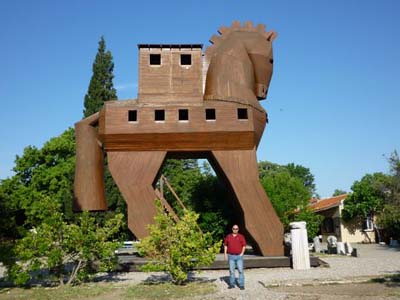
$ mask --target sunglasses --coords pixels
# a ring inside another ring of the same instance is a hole
[[[232,230],[239,230],[239,228],[232,228]]]

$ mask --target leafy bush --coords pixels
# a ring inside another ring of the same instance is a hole
[[[70,224],[65,221],[60,204],[46,198],[36,203],[37,215],[41,215],[42,221],[37,227],[32,229],[21,239],[17,241],[13,251],[17,260],[8,269],[8,276],[18,285],[25,285],[29,280],[44,277],[52,280],[56,279],[60,285],[75,283],[91,278],[89,276],[97,271],[108,271],[115,265],[115,257],[114,252],[120,244],[111,238],[118,232],[121,225],[123,216],[118,214],[107,220],[102,224],[98,224],[95,219],[87,212],[82,213],[75,224]]]
[[[159,201],[156,201],[158,212],[155,218],[155,224],[149,225],[149,229],[150,235],[139,242],[137,247],[140,254],[148,258],[149,262],[141,268],[145,271],[164,271],[170,274],[175,284],[182,284],[186,282],[188,278],[188,271],[198,266],[202,266],[211,265],[220,249],[221,241],[213,243],[212,238],[210,233],[203,234],[198,227],[197,222],[199,215],[190,210],[185,210],[183,216],[176,224],[171,217],[164,212]]]

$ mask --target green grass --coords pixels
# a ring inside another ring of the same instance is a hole
[[[77,286],[67,286],[48,288],[42,287],[38,287],[26,289],[20,288],[4,288],[0,289],[0,300],[15,300],[19,299],[40,300],[54,300],[52,299],[63,300],[88,299],[93,300],[97,299],[106,300],[112,300],[119,299],[124,300],[132,299],[153,300],[191,298],[195,296],[208,295],[216,292],[216,286],[212,283],[191,283],[181,286],[177,286],[170,283],[151,284],[141,284],[135,285],[108,283],[91,283]]]
[[[148,300],[157,299],[172,299],[191,298],[196,296],[207,295],[215,293],[216,289],[215,285],[211,283],[190,283],[186,285],[180,286],[174,285],[170,283],[164,283],[162,284],[141,284],[129,287],[127,291],[127,296],[136,299]]]
[[[113,292],[116,289],[110,284],[83,284],[78,286],[64,286],[48,288],[43,287],[27,288],[6,288],[0,289],[0,299],[18,299],[41,300],[49,300],[56,299],[60,300],[79,299],[93,299],[98,296]]]

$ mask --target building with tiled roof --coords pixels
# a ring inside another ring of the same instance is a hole
[[[340,206],[348,194],[343,194],[341,195],[329,198],[322,199],[318,199],[314,198],[310,201],[310,206],[314,212],[323,211],[331,208]]]
[[[333,235],[337,237],[338,241],[354,243],[375,243],[375,234],[370,220],[366,220],[363,228],[354,222],[344,222],[341,216],[345,200],[348,194],[344,194],[336,196],[322,199],[310,198],[310,208],[316,213],[324,217],[320,230],[320,232],[325,242],[328,236]]]

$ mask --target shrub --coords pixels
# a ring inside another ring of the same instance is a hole
[[[27,232],[23,238],[17,241],[13,250],[17,261],[8,268],[8,276],[18,285],[24,285],[32,279],[43,277],[52,280],[56,279],[59,284],[66,284],[76,283],[90,278],[90,275],[98,271],[108,271],[115,265],[115,256],[114,252],[120,244],[112,239],[121,226],[123,216],[118,214],[101,224],[96,223],[96,219],[87,212],[82,213],[75,224],[70,224],[65,221],[59,204],[48,199],[44,199],[41,203],[42,210],[46,212],[43,221],[35,228]],[[96,269],[92,266],[96,263]]]
[[[156,201],[158,212],[155,218],[155,223],[149,226],[149,236],[140,241],[138,248],[140,254],[148,258],[149,262],[141,268],[145,271],[164,271],[170,274],[174,284],[182,284],[186,282],[188,278],[188,271],[198,266],[202,266],[211,265],[220,249],[221,241],[213,243],[211,234],[207,233],[203,234],[198,227],[197,222],[199,215],[190,210],[185,210],[183,215],[177,223],[168,215],[164,211],[159,201]]]

